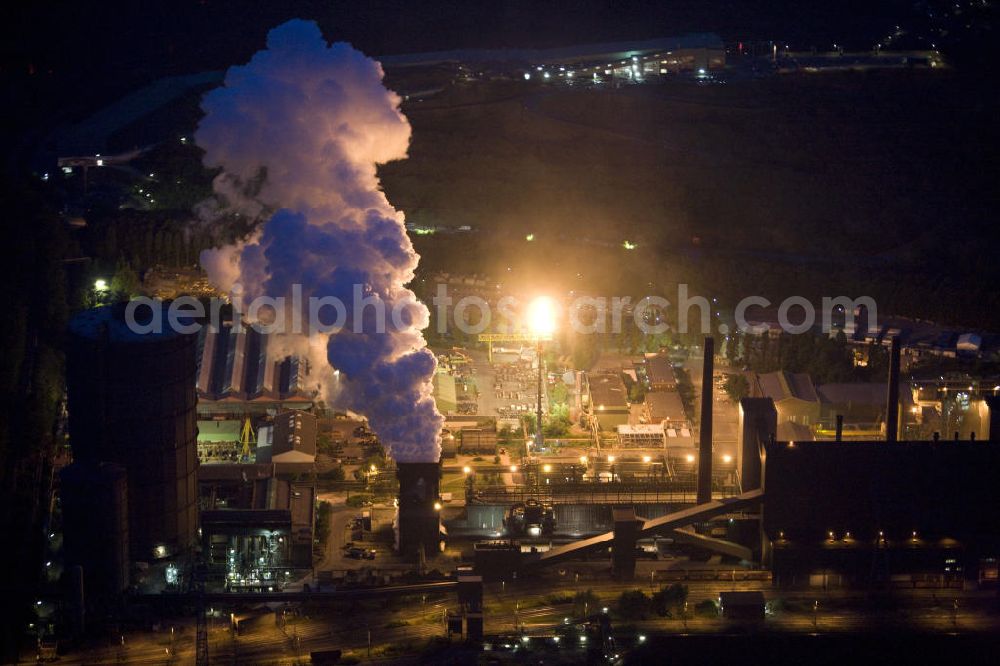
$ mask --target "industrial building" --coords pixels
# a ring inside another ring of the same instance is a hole
[[[833,383],[816,386],[816,390],[821,402],[821,421],[814,429],[817,438],[832,438],[834,431],[834,424],[837,416],[843,417],[843,438],[848,439],[868,439],[879,438],[883,435],[886,417],[885,383]],[[905,391],[900,394],[900,408],[904,414],[915,414],[912,392]]]
[[[773,400],[778,413],[778,429],[776,435],[778,439],[801,441],[815,439],[833,439],[836,416],[843,417],[842,433],[845,438],[859,440],[880,438],[884,436],[886,417],[885,383],[860,382],[834,383],[816,386],[808,373],[792,373],[784,371],[753,375],[751,383],[751,394],[756,397],[767,397]],[[907,392],[900,395],[900,409],[909,414],[914,406],[912,395]]]
[[[725,64],[725,49],[721,38],[713,33],[694,33],[678,36],[626,42],[586,44],[544,49],[472,49],[383,56],[381,60],[386,67],[406,67],[453,63],[475,64],[480,68],[491,68],[505,72],[509,71],[508,65],[522,66],[526,63],[532,65],[528,72],[551,68],[558,72],[561,65],[564,72],[599,66],[602,72],[607,67],[641,61],[650,65],[641,70],[650,74],[707,69],[722,68]],[[472,285],[475,278],[467,278]]]
[[[497,433],[495,429],[491,428],[472,428],[468,427],[461,430],[461,452],[464,454],[479,454],[494,455],[497,451]]]
[[[989,395],[980,402],[982,429],[994,436],[988,441],[899,441],[899,419],[888,419],[885,439],[845,441],[840,418],[833,441],[783,440],[777,436],[779,411],[772,397],[749,397],[740,401],[735,457],[714,448],[710,427],[701,429],[699,447],[682,458],[666,455],[668,474],[611,478],[604,483],[541,484],[518,493],[518,501],[539,500],[553,505],[557,533],[576,537],[562,544],[513,543],[476,548],[477,561],[496,569],[488,572],[493,577],[511,569],[540,567],[611,552],[611,572],[622,580],[634,577],[637,539],[668,538],[677,544],[755,563],[770,570],[775,586],[950,588],[997,586],[1000,555],[1000,530],[990,510],[1000,504],[1000,486],[992,479],[1000,464],[1000,441],[996,440],[999,400]],[[899,415],[899,342],[891,344],[889,382],[882,385],[885,414]],[[488,493],[478,493],[469,509],[480,523],[492,525]],[[735,608],[743,599],[728,598],[731,616],[759,618],[762,606],[758,597],[742,611]],[[712,387],[711,340],[706,340],[703,386]],[[712,390],[703,392],[701,423],[712,423]],[[608,455],[595,470],[631,464],[627,455]],[[652,466],[652,458],[644,455],[642,465]]]
[[[67,365],[67,378],[70,439],[75,461],[88,466],[113,463],[123,468],[127,480],[129,553],[132,561],[149,561],[182,552],[195,543],[197,527],[197,502],[196,401],[195,384],[197,336],[165,329],[161,332],[137,333],[130,329],[125,320],[125,303],[83,311],[71,320]],[[135,312],[139,325],[150,324],[153,314],[146,307]]]
[[[224,577],[228,586],[235,589],[264,586],[276,580],[273,574],[292,568],[307,568],[311,566],[314,525],[315,489],[310,483],[293,481],[290,477],[282,476],[276,464],[248,464],[207,465],[200,468],[198,478],[201,513],[201,542],[211,574],[220,579]]]
[[[310,369],[306,359],[289,353],[280,336],[262,333],[250,326],[234,326],[232,322],[223,322],[219,328],[205,327],[198,333],[198,351],[197,391],[199,399],[198,413],[207,416],[257,414],[284,408],[306,409],[312,406],[317,396],[317,382],[310,380]]]
[[[276,415],[272,424],[260,427],[258,431],[255,461],[259,463],[294,463],[311,464],[315,462],[317,450],[317,418],[309,412],[289,409]]]
[[[662,450],[666,448],[667,440],[665,429],[662,424],[648,424],[628,425],[617,425],[618,447],[624,449],[657,449]]]
[[[766,397],[772,399],[778,411],[778,424],[791,423],[806,426],[811,426],[819,421],[821,414],[820,399],[813,384],[811,377],[808,373],[792,373],[785,371],[767,373],[753,375],[751,383],[751,394],[755,397]]]
[[[774,442],[765,444],[763,485],[765,496],[762,517],[764,560],[771,568],[776,585],[854,586],[863,585],[947,586],[996,581],[997,559],[1000,555],[1000,532],[992,508],[1000,505],[1000,486],[994,478],[1000,465],[1000,442],[910,442]]]
[[[677,387],[677,379],[671,362],[668,356],[664,354],[652,354],[646,356],[644,364],[646,377],[650,390],[655,391],[676,391]]]
[[[628,425],[630,411],[627,390],[620,374],[616,372],[592,373],[586,377],[586,387],[587,405],[592,416],[597,419],[600,429],[604,431],[613,432],[618,425]]]
[[[198,456],[200,465],[240,462],[249,462],[249,460],[240,460],[243,448],[242,441],[244,423],[236,419],[216,419],[206,420],[202,419],[197,422],[198,432]]]
[[[675,390],[657,390],[646,394],[643,406],[644,418],[649,423],[662,423],[667,427],[676,429],[689,427],[690,419],[685,409],[679,393]]]

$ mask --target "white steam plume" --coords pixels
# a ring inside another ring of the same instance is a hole
[[[327,386],[326,394],[337,405],[363,414],[398,462],[435,462],[439,459],[442,419],[433,402],[431,380],[437,364],[421,333],[429,318],[427,309],[406,286],[419,260],[405,231],[402,214],[392,207],[379,187],[376,165],[406,157],[411,128],[399,109],[400,97],[383,87],[381,66],[344,42],[327,45],[315,23],[295,19],[271,30],[266,49],[257,53],[247,65],[229,68],[223,86],[208,93],[201,104],[206,114],[195,135],[208,167],[222,167],[223,173],[217,181],[219,194],[231,195],[235,184],[262,181],[253,190],[262,210],[277,211],[252,238],[240,244],[203,253],[202,263],[217,286],[227,290],[237,281],[243,288],[243,302],[260,295],[290,297],[293,284],[301,284],[303,298],[336,296],[346,305],[347,315],[342,331],[310,340],[310,347],[325,346],[327,362],[341,372],[336,392]],[[376,330],[372,307],[362,310],[363,322],[354,322],[354,285],[361,285],[364,298],[381,300],[387,314],[383,330]],[[402,313],[394,323],[392,310]]]

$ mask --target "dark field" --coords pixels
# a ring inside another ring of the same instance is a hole
[[[886,311],[982,325],[997,322],[994,290],[986,288],[998,275],[987,240],[996,237],[990,215],[995,205],[995,93],[967,85],[954,71],[910,71],[798,75],[703,86],[682,82],[611,89],[548,87],[506,82],[455,85],[438,96],[403,106],[415,130],[409,159],[382,168],[385,191],[411,222],[423,225],[472,226],[477,234],[420,236],[417,241],[427,268],[488,272],[526,278],[543,277],[588,288],[632,292],[682,281],[729,300],[754,292],[776,297],[796,292],[808,296],[870,293]],[[625,238],[640,245],[633,253],[620,248]]]

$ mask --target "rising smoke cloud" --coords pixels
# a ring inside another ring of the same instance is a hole
[[[332,335],[314,334],[305,347],[325,349],[327,363],[341,372],[338,380],[324,382],[325,395],[332,404],[363,413],[397,462],[436,462],[440,454],[440,432],[443,421],[433,402],[431,382],[437,364],[421,333],[430,319],[426,308],[405,285],[412,279],[418,259],[404,228],[402,214],[393,208],[380,188],[375,166],[406,157],[411,128],[399,109],[400,97],[384,87],[382,66],[345,43],[327,44],[315,23],[294,19],[270,31],[266,46],[245,65],[229,68],[223,86],[206,94],[201,105],[206,114],[195,135],[208,167],[223,169],[215,184],[218,196],[230,199],[238,192],[254,191],[252,206],[242,201],[241,208],[276,211],[249,240],[203,253],[201,261],[214,285],[228,292],[238,283],[245,298],[290,296],[293,284],[300,284],[303,297],[335,297],[348,306],[343,330]],[[354,322],[355,285],[361,285],[365,302],[381,301],[387,312],[398,311],[398,318],[385,317],[385,327],[375,327],[374,307],[361,310],[362,322]],[[254,182],[260,187],[246,188],[239,184]]]

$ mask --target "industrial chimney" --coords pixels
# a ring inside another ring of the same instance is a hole
[[[712,479],[712,440],[713,390],[714,338],[706,337],[704,343],[704,350],[700,428],[699,457],[697,483],[697,504],[703,504],[711,501]]]
[[[421,552],[425,556],[431,556],[439,551],[441,529],[440,525],[439,482],[440,469],[439,463],[397,463],[397,478],[399,482],[397,533],[397,543],[400,554],[411,560],[419,559]]]
[[[892,443],[897,441],[899,429],[899,381],[901,346],[899,336],[892,337],[889,365],[886,423],[886,441]]]
[[[736,460],[740,476],[741,487],[744,492],[760,488],[762,484],[762,460],[765,442],[769,441],[775,434],[777,429],[777,415],[773,399],[764,397],[750,398],[741,398],[739,403]]]

